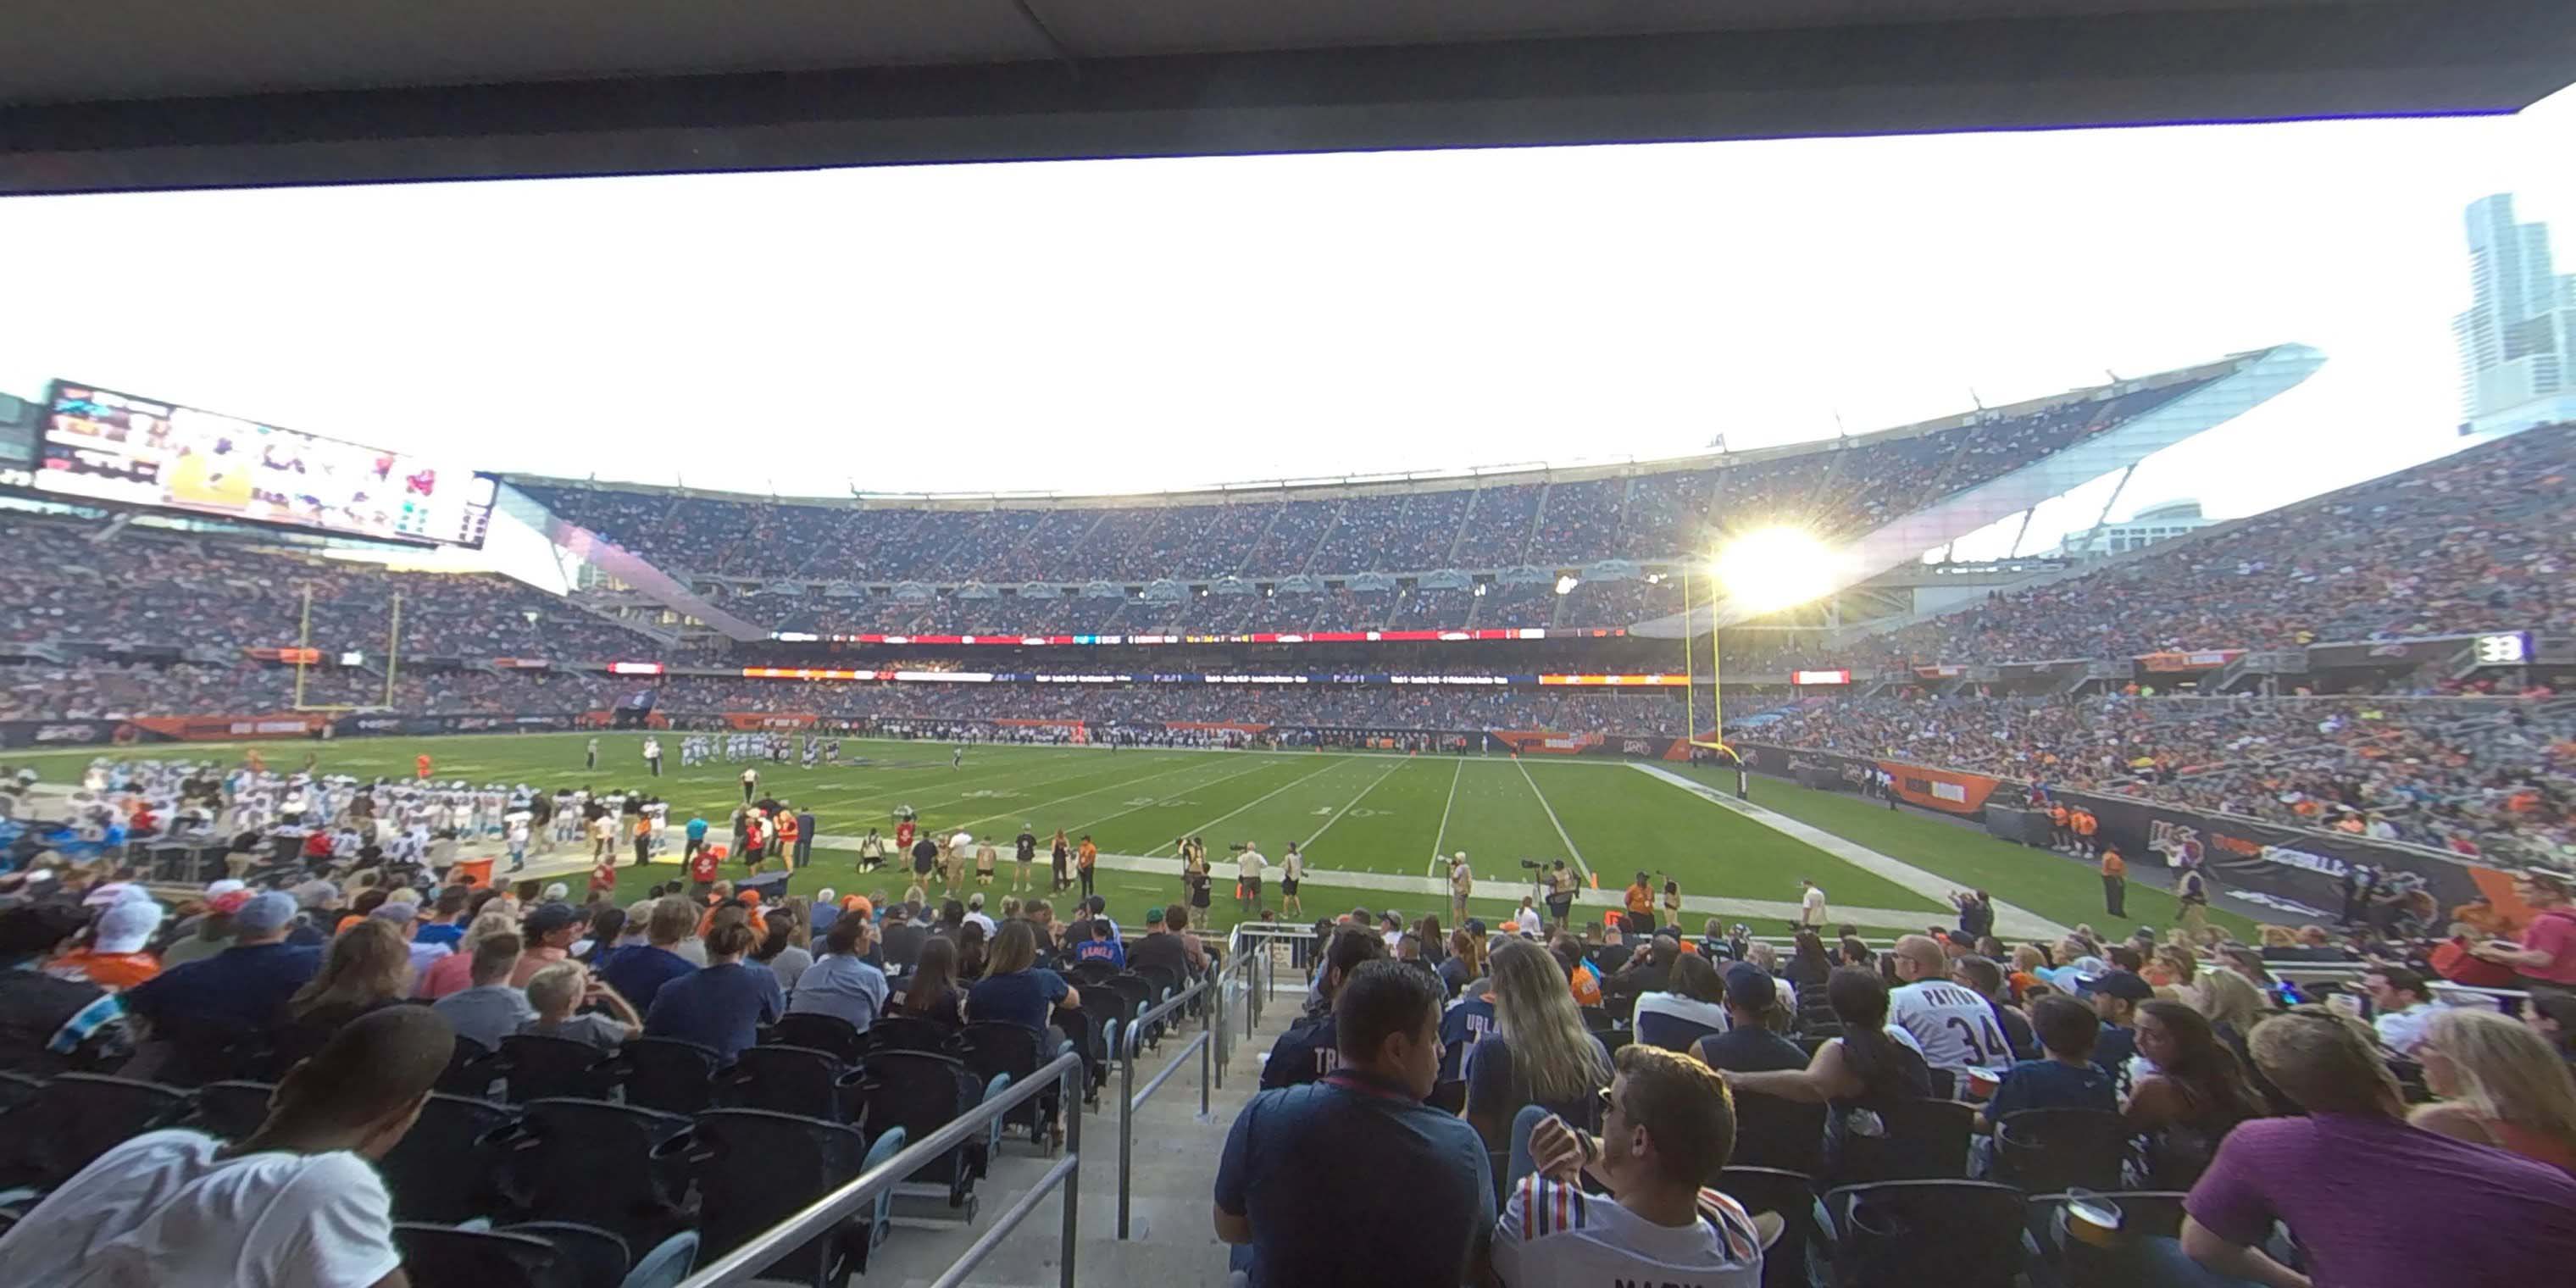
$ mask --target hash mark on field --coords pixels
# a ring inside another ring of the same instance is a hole
[[[1587,884],[1592,880],[1592,872],[1576,847],[1527,769],[1526,764],[1515,756],[1513,762],[1520,770],[1531,791],[1542,806]]]
[[[1256,806],[1297,785],[1347,763],[1351,757],[1341,756],[1320,767],[1215,818],[1184,831],[1182,836],[1197,836],[1222,822]]]
[[[1314,842],[1327,831],[1355,806],[1396,770],[1410,762],[1403,759],[1394,759],[1388,768],[1375,779],[1360,793],[1356,795],[1301,844],[1300,849],[1311,849]]]

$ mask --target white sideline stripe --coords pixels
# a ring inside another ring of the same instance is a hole
[[[1246,811],[1300,784],[1349,762],[1350,757],[1336,757],[1330,762],[1216,818],[1186,830],[1182,836],[1197,836],[1226,820]],[[1211,859],[1211,868],[1215,861]],[[1173,862],[1178,862],[1176,855]]]
[[[1449,791],[1432,855],[1435,864],[1442,856],[1445,844],[1445,830],[1453,809],[1459,783],[1465,761],[1461,759],[1456,762],[1456,768],[1453,772],[1453,782]]]
[[[1589,885],[1593,879],[1590,869],[1531,776],[1525,763],[1515,756],[1513,763],[1521,772],[1532,793],[1548,816],[1584,879],[1584,884]]]
[[[1319,838],[1388,777],[1407,762],[1403,760],[1397,760],[1360,792],[1342,805],[1328,820],[1301,844],[1300,850],[1311,850],[1315,840]]]
[[[1631,761],[1633,769],[1827,853],[1851,865],[1944,905],[1959,885],[1877,851],[1750,802],[1742,801],[1657,765]],[[2070,929],[2020,907],[1996,900],[1996,935],[2011,939],[2060,938]],[[1926,924],[1941,917],[1936,913],[1928,916]]]

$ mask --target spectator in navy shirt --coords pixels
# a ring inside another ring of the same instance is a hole
[[[1024,919],[1005,923],[993,943],[984,978],[968,991],[966,1007],[970,1022],[1000,1021],[1020,1024],[1047,1034],[1046,1049],[1054,1050],[1063,1039],[1060,1030],[1050,1030],[1049,1021],[1052,1007],[1080,1009],[1080,995],[1056,972],[1035,967],[1035,932]]]
[[[267,1030],[275,1023],[289,999],[319,972],[321,951],[284,943],[298,910],[293,896],[273,890],[250,899],[233,915],[234,942],[213,956],[167,970],[121,995],[125,1008],[148,1023],[150,1038],[170,1043],[169,1062],[151,1076],[185,1085],[242,1074],[223,1065],[221,1053],[242,1036]]]
[[[1279,1037],[1263,1066],[1260,1085],[1263,1091],[1311,1083],[1333,1072],[1339,1059],[1334,1011],[1337,990],[1363,963],[1388,957],[1382,936],[1363,922],[1339,926],[1327,947],[1324,969],[1318,974],[1319,999],[1306,1014]]]
[[[747,924],[725,921],[710,929],[705,942],[710,964],[696,972],[663,985],[646,1016],[646,1035],[695,1042],[717,1052],[720,1062],[728,1062],[756,1041],[758,1025],[776,1020],[786,1010],[775,973],[764,965],[746,965],[742,960],[754,944],[755,934]]]
[[[2009,1114],[2031,1109],[2074,1108],[2116,1111],[2117,1097],[2111,1073],[2093,1062],[2094,1050],[2103,1031],[2099,1018],[2087,1005],[2059,993],[2038,998],[2031,1007],[2031,1024],[2046,1055],[2044,1059],[2020,1061],[2012,1065],[1982,1112],[1981,1130],[1991,1131]]]
[[[1114,928],[1106,918],[1096,917],[1088,922],[1089,938],[1077,947],[1074,954],[1077,962],[1092,961],[1107,961],[1122,971],[1127,967],[1124,945],[1115,937]]]
[[[1433,976],[1398,962],[1379,960],[1362,963],[1337,987],[1334,1012],[1340,1066],[1330,1077],[1308,1085],[1263,1091],[1242,1109],[1229,1132],[1215,1188],[1214,1223],[1218,1236],[1228,1244],[1249,1245],[1249,1286],[1346,1284],[1452,1285],[1483,1280],[1496,1203],[1489,1160],[1475,1131],[1458,1118],[1423,1104],[1439,1073],[1441,989]]]
[[[645,924],[647,943],[615,949],[597,968],[597,976],[648,1018],[659,991],[669,983],[693,973],[698,967],[679,953],[677,946],[694,935],[699,916],[684,897],[673,895],[654,902]]]

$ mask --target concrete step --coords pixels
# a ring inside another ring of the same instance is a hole
[[[1200,1068],[1196,1053],[1133,1115],[1129,1238],[1117,1238],[1119,1115],[1123,1080],[1114,1069],[1098,1108],[1083,1117],[1076,1262],[1081,1282],[1176,1288],[1226,1284],[1227,1249],[1215,1238],[1211,1217],[1214,1180],[1226,1134],[1243,1103],[1257,1090],[1261,1058],[1299,1012],[1303,980],[1289,974],[1247,1038],[1240,1006],[1232,1019],[1223,1087],[1212,1093],[1209,1113],[1200,1112]],[[972,1223],[920,1223],[904,1213],[950,1214],[939,1202],[899,1201],[896,1227],[874,1256],[864,1282],[918,1288],[935,1280],[1056,1162],[1022,1135],[1007,1142],[976,1189],[978,1212]],[[1061,1196],[1047,1199],[974,1271],[977,1288],[1052,1288],[1060,1283]],[[1200,1029],[1195,1024],[1172,1032],[1137,1062],[1136,1081],[1140,1087],[1173,1060]]]

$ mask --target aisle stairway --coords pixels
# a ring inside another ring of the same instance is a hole
[[[1135,1115],[1130,1239],[1117,1239],[1119,1075],[1113,1071],[1098,1107],[1084,1115],[1076,1265],[1080,1282],[1136,1288],[1194,1288],[1226,1284],[1227,1250],[1212,1233],[1212,1195],[1219,1158],[1232,1118],[1257,1087],[1261,1057],[1296,1015],[1304,984],[1301,974],[1281,968],[1272,997],[1246,1039],[1242,1006],[1231,1004],[1231,1054],[1207,1118],[1200,1117],[1199,1057],[1194,1053]],[[942,1273],[1054,1163],[1021,1134],[1005,1145],[977,1189],[982,1211],[971,1226],[934,1227],[905,1221],[899,1213],[895,1229],[854,1284],[922,1288]],[[978,1288],[1053,1288],[1060,1283],[1061,1200],[1046,1199],[969,1277]],[[1140,1089],[1200,1031],[1194,1020],[1138,1060],[1135,1077]]]

